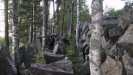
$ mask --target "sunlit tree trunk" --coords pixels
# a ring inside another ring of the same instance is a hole
[[[80,0],[77,0],[77,19],[76,32],[76,45],[78,48],[79,40],[79,32],[80,20]]]
[[[48,0],[43,0],[43,24],[42,37],[43,37],[42,40],[42,48],[44,49],[46,46],[46,42],[47,44],[46,40],[47,36],[48,22],[48,11],[49,13],[48,6]]]
[[[13,0],[13,20],[12,33],[13,34],[12,38],[13,42],[12,40],[13,52],[14,56],[12,57],[15,59],[15,63],[17,70],[17,74],[19,70],[19,51],[18,53],[19,45],[19,30],[18,25],[19,27],[18,19],[18,15],[19,17],[18,12],[18,5],[19,1],[17,0]]]
[[[101,48],[102,50],[101,45],[101,38],[103,33],[102,32],[102,26],[103,12],[103,5],[102,4],[103,0],[92,0],[92,7],[91,5],[92,13],[92,27],[91,28],[92,32],[90,40],[90,49],[89,54],[90,52],[89,56],[90,64],[90,75],[103,75],[100,67],[101,65]]]
[[[6,47],[8,51],[9,54],[9,31],[8,18],[8,0],[4,0],[4,4],[5,10],[4,9],[5,13],[4,11],[5,15],[5,41]]]

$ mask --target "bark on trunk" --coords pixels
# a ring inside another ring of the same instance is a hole
[[[71,13],[72,19],[71,18],[72,22],[71,24],[72,24],[71,32],[73,35],[74,31],[74,21],[73,23],[74,19],[74,0],[72,2],[72,9]]]
[[[4,0],[5,11],[4,9],[5,13],[5,39],[6,47],[8,51],[8,56],[9,54],[9,31],[8,18],[8,0]]]
[[[35,6],[35,2],[33,2],[33,22],[32,20],[33,24],[33,38],[32,39],[34,40],[32,40],[35,44],[36,38],[36,31],[35,18],[35,11],[36,7]]]
[[[31,33],[30,38],[30,42],[33,42],[34,38],[33,40],[34,36],[33,37],[34,33],[34,2],[32,5],[32,10],[31,23],[31,30],[30,35]]]
[[[59,21],[58,23],[59,19],[59,10],[60,0],[58,0],[56,1],[57,5],[56,11],[55,22],[55,32],[54,30],[55,34],[57,34],[59,33]]]
[[[47,31],[48,29],[47,34],[50,34],[50,27],[51,29],[50,24],[51,26],[50,21],[49,14],[50,2],[51,1],[48,1],[48,8],[47,6],[48,10],[47,12],[48,18],[48,27]]]
[[[19,70],[19,51],[18,53],[19,45],[19,30],[18,25],[19,27],[18,18],[18,2],[20,1],[16,0],[13,0],[13,24],[12,28],[13,38],[12,36],[13,39],[12,44],[13,48],[13,52],[14,56],[13,57],[15,60],[15,64],[17,69],[17,73],[20,73],[18,72]]]
[[[76,33],[76,45],[78,49],[79,39],[79,31],[80,19],[80,0],[77,0],[77,20]]]
[[[62,25],[62,36],[64,33],[64,23],[65,11],[65,6],[66,0],[64,0],[63,7],[63,12]]]
[[[102,4],[103,0],[93,0],[92,3],[91,10],[92,8],[92,29],[91,27],[92,31],[92,32],[90,40],[90,53],[89,51],[90,55],[89,53],[90,67],[90,75],[103,75],[100,66],[101,68],[101,48],[102,50],[101,45],[101,38],[103,33],[102,32],[102,26],[103,12],[103,5]]]
[[[73,5],[73,0],[69,1],[69,9],[67,10],[69,10],[68,14],[69,12],[68,23],[68,35],[71,36],[72,30],[72,5],[73,7],[72,3]]]
[[[55,5],[54,0],[53,1],[53,24],[52,29],[52,33],[54,33],[55,29],[54,31],[55,23],[55,7],[54,3]]]
[[[48,6],[48,0],[43,0],[43,24],[42,37],[43,37],[42,40],[42,48],[44,49],[46,47],[47,41],[46,40],[47,36],[48,22],[48,11],[49,13]]]

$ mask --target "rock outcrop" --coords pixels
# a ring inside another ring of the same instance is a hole
[[[104,74],[105,75],[127,75],[126,72],[126,71],[124,67],[122,62],[121,61],[117,61],[109,57],[107,57],[106,61],[103,63],[101,67]]]
[[[65,58],[65,56],[63,55],[58,54],[54,54],[51,52],[45,51],[44,54],[44,59],[46,60],[46,64],[48,64],[61,60]]]
[[[14,64],[12,59],[10,59],[9,55],[8,57],[7,49],[3,46],[1,46],[0,53],[0,75],[16,75],[16,71],[17,73],[15,65]]]
[[[64,60],[59,61],[49,64],[32,64],[31,67],[31,71],[32,75],[74,75],[74,73],[72,67],[72,62],[69,60],[64,59]]]

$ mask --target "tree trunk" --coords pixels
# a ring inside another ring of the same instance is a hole
[[[90,75],[103,75],[100,66],[101,68],[101,48],[102,50],[101,45],[101,38],[103,33],[102,32],[102,26],[103,12],[103,5],[102,4],[103,0],[93,0],[92,3],[91,10],[92,8],[92,29],[91,27],[92,32],[90,40],[90,49],[89,54],[90,52],[89,56],[90,64]]]
[[[4,0],[5,11],[4,9],[5,13],[5,39],[6,47],[8,51],[8,56],[9,54],[9,31],[8,18],[8,0]]]
[[[80,0],[77,0],[77,19],[76,32],[76,45],[78,48],[79,40],[79,33],[80,35],[79,31],[80,19]]]
[[[50,28],[51,28],[50,24],[51,26],[50,22],[49,13],[50,5],[50,1],[48,1],[48,7],[46,8],[48,8],[47,12],[48,18],[47,16],[48,20],[48,27],[47,31],[48,29],[47,34],[50,34]]]
[[[34,36],[33,40],[34,39],[33,41],[35,44],[36,40],[36,25],[34,23]]]
[[[33,37],[34,33],[34,2],[32,5],[32,10],[31,23],[31,30],[30,35],[31,33],[30,38],[30,42],[33,42],[34,38],[33,40],[34,36]]]
[[[58,0],[56,1],[57,5],[56,11],[55,22],[55,34],[58,34],[59,32],[59,21],[58,23],[59,19],[59,10],[60,0]]]
[[[63,16],[62,21],[62,31],[61,29],[62,32],[62,36],[64,32],[64,23],[65,11],[65,6],[66,0],[64,0],[63,7],[63,14],[62,18]]]
[[[72,21],[73,11],[72,13],[73,9],[73,0],[71,0],[69,3],[69,12],[68,25],[68,35],[71,36],[72,32]]]
[[[44,50],[45,46],[46,48],[47,42],[46,39],[47,41],[46,37],[47,39],[47,35],[48,21],[48,11],[49,13],[48,6],[48,0],[43,0],[43,24],[42,37],[43,37],[42,40],[42,47]]]
[[[55,23],[55,9],[54,0],[53,1],[53,24],[52,29],[52,33],[54,33],[55,29],[54,31]]]
[[[18,53],[19,45],[19,30],[18,25],[19,27],[18,18],[18,2],[20,1],[16,0],[13,0],[13,24],[12,28],[13,38],[12,36],[13,40],[12,42],[13,50],[14,57],[13,57],[15,60],[15,64],[17,69],[17,73],[20,73],[18,72],[19,70],[19,51]]]
[[[33,16],[32,15],[33,19],[32,21],[33,25],[33,39],[32,37],[33,40],[31,41],[35,43],[36,37],[36,31],[35,18],[35,2],[33,2],[33,11],[32,9],[33,13],[32,12]]]
[[[71,28],[72,31],[72,35],[74,32],[74,0],[72,3],[72,30]]]

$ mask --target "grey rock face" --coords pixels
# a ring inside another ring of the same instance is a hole
[[[106,61],[103,63],[101,67],[104,74],[107,75],[127,75],[126,72],[125,68],[124,67],[122,62],[121,61],[117,61],[109,57],[107,57]]]
[[[29,68],[31,64],[31,63],[33,60],[34,56],[36,52],[36,48],[35,44],[32,43],[27,46],[26,55],[24,56],[26,56],[25,60],[26,58],[25,64],[26,68]]]
[[[103,27],[108,29],[116,27],[117,24],[118,26],[118,17],[104,17],[103,22]]]
[[[118,20],[119,22],[118,26],[119,26],[124,30],[126,30],[128,27],[133,21],[133,9],[124,9],[123,13]]]
[[[124,65],[127,71],[127,75],[133,75],[133,57],[132,59],[126,51],[125,52],[123,58]]]
[[[26,49],[24,45],[20,45],[19,48],[19,64],[22,65],[24,63],[26,63]]]
[[[113,58],[115,59],[117,56],[118,58],[117,59],[122,58],[122,57],[124,54],[124,49],[123,49],[118,45],[120,44],[115,43],[117,44],[115,44],[110,48],[111,49],[107,51],[107,55],[108,55]]]
[[[109,37],[112,38],[117,38],[122,35],[122,31],[121,27],[116,26],[116,27],[109,29]]]
[[[90,23],[84,22],[86,23],[81,23],[80,30],[80,34],[79,32],[80,36],[79,41],[79,46],[77,50],[79,51],[79,55],[81,63],[84,63],[85,61],[85,56],[89,54],[89,43],[90,39],[89,41],[90,37],[91,33],[90,35],[91,31],[90,33],[90,26],[91,28]]]
[[[90,75],[90,68],[89,61],[85,61],[83,65],[84,69],[83,67],[83,75]]]
[[[54,49],[57,51],[52,51],[56,54],[63,54],[63,56],[66,52],[65,49],[68,44],[69,46],[69,39],[68,41],[67,36],[63,35],[65,36],[60,37],[62,36],[58,36],[61,38],[59,40],[55,41],[55,46],[58,44],[59,45],[58,50]]]
[[[61,60],[65,58],[64,55],[54,54],[51,52],[45,51],[44,53],[44,57],[46,61],[47,64],[55,62]]]
[[[16,67],[15,67],[13,62],[8,56],[6,51],[7,51],[5,47],[3,45],[0,50],[0,75],[16,75],[17,70],[16,72]]]
[[[133,57],[133,23],[132,25],[133,21],[133,9],[126,9],[123,14],[119,18],[117,17],[104,17],[103,22],[104,33],[103,36],[104,37],[102,41],[102,44],[103,52],[101,52],[105,54],[105,56],[110,56],[110,57],[109,59],[108,57],[104,64],[102,64],[107,66],[105,69],[108,73],[107,75],[122,75],[122,74],[125,75],[122,73],[122,69],[124,69],[124,66],[129,69],[126,69],[128,73],[128,75],[132,75],[132,71],[133,71],[131,68],[133,63],[132,59]],[[88,37],[90,36],[86,36],[86,33],[91,33],[91,27],[90,29],[88,28],[92,26],[87,27],[84,23],[80,23],[82,24],[80,28],[80,38],[79,47],[80,45],[79,50],[80,48],[79,53],[80,59],[82,59],[81,61],[85,62],[84,58],[85,54],[85,52],[84,52],[87,47],[88,49],[89,52],[89,40],[86,40],[86,38],[89,39]],[[121,57],[125,56],[124,50],[125,51],[129,54],[130,60],[129,62],[129,59],[125,57],[123,58]],[[110,65],[113,67],[110,71],[110,69],[111,68]],[[121,69],[116,69],[116,67],[118,67]],[[108,64],[106,64],[105,63],[107,63],[107,61],[109,61]],[[118,66],[113,65],[116,64],[118,64]],[[119,62],[116,62],[116,60],[117,58],[118,59],[117,61]],[[121,59],[125,60],[122,62]],[[128,61],[126,60],[124,59],[128,59]],[[128,64],[126,63],[125,62],[128,62]],[[117,73],[115,72],[118,71]],[[124,62],[124,64],[122,63]],[[115,63],[113,64],[111,63]],[[111,73],[109,74],[109,72]]]
[[[53,63],[49,64],[32,64],[31,67],[31,71],[32,75],[74,75],[72,67],[72,62],[69,60],[64,60],[66,59]]]
[[[133,24],[131,24],[123,35],[123,36],[120,37],[118,41],[119,44],[121,48],[125,49],[129,54],[132,58],[133,56]]]

